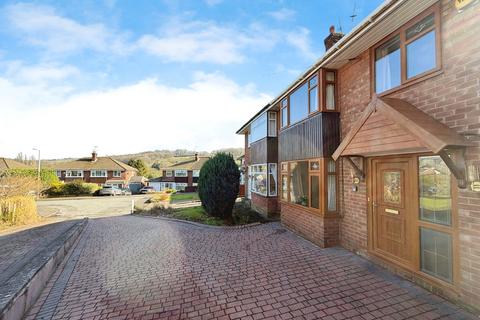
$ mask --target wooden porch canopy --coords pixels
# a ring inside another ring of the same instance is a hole
[[[453,130],[418,109],[406,101],[395,98],[382,98],[374,97],[360,118],[353,126],[351,130],[331,157],[335,160],[344,155],[354,167],[355,166],[349,157],[362,156],[360,157],[391,155],[425,152],[432,152],[441,156],[456,178],[460,187],[466,186],[464,153],[465,147],[473,145]],[[356,171],[360,169],[353,167]]]

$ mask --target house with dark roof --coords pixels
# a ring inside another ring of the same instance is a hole
[[[205,162],[210,158],[208,157],[202,157],[197,154],[195,154],[193,158],[175,164],[169,167],[162,169],[162,176],[154,179],[149,179],[148,185],[154,187],[156,191],[162,191],[168,189],[173,189],[178,191],[193,192],[197,191],[197,186],[200,170]]]
[[[0,158],[0,172],[12,169],[32,169],[32,167],[18,161],[6,158]]]
[[[91,157],[78,159],[72,161],[58,162],[50,165],[50,167],[56,171],[56,175],[61,181],[68,182],[79,180],[90,183],[95,183],[99,185],[110,185],[121,188],[127,188],[132,177],[137,176],[139,170],[122,162],[109,157],[98,157],[96,151],[93,151]]]

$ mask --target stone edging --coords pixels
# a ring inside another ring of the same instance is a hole
[[[76,224],[49,244],[34,257],[24,270],[22,270],[2,285],[1,291],[14,292],[11,294],[0,295],[0,320],[12,320],[21,319],[24,315],[35,302],[41,293],[49,279],[63,260],[66,255],[86,226],[88,219],[84,220]]]
[[[198,227],[216,229],[242,229],[257,226],[263,224],[259,222],[256,222],[244,225],[230,226],[220,226],[208,225],[196,222],[178,219],[158,216],[153,216],[137,214],[132,214],[132,216],[138,217],[155,219],[167,221],[183,223],[193,225]]]

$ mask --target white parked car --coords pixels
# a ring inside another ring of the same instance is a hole
[[[118,188],[113,186],[108,185],[104,185],[99,191],[99,195],[109,195],[111,196],[122,195],[122,193],[121,189]]]

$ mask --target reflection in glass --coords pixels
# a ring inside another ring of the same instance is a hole
[[[384,202],[395,204],[400,204],[401,200],[401,175],[399,171],[387,171],[383,173],[383,184],[384,190],[383,194]]]
[[[449,234],[421,227],[420,230],[421,254],[421,270],[440,279],[451,282],[452,280],[452,240]]]
[[[330,160],[329,158],[327,167],[328,173],[334,173],[336,172],[336,168],[335,161],[331,159]]]
[[[282,128],[288,125],[288,110],[285,106],[285,108],[282,108],[281,112],[281,116]]]
[[[434,20],[434,15],[433,13],[428,16],[424,18],[414,25],[406,30],[406,39],[408,40],[421,33],[434,25],[435,21]]]
[[[317,85],[318,83],[318,78],[319,77],[315,76],[311,78],[309,82],[309,84],[310,88],[311,88]]]
[[[320,207],[320,201],[319,184],[320,186],[319,180],[319,176],[311,176],[311,207],[319,209]]]
[[[443,161],[439,156],[426,156],[424,157],[419,157],[419,187],[420,219],[429,222],[445,225],[451,225],[452,196],[451,195],[451,178],[450,171]]]
[[[311,161],[310,164],[310,170],[312,171],[316,171],[320,170],[320,165],[319,161]]]
[[[407,78],[410,78],[435,68],[436,66],[436,51],[435,32],[436,31],[432,30],[414,41],[407,45]]]
[[[400,36],[398,35],[375,50],[375,92],[380,93],[400,85],[401,79],[400,42]]]
[[[298,162],[292,162],[290,165],[290,200],[292,203],[299,204],[303,206],[308,206],[308,161],[300,161]]]
[[[269,163],[271,164],[268,164],[269,170],[269,195],[272,196],[276,196],[277,194],[277,164],[273,163]]]
[[[308,115],[308,110],[309,106],[308,103],[308,83],[305,83],[294,92],[290,96],[290,123],[292,124],[301,120],[305,119]]]
[[[314,87],[316,88],[310,90],[310,112],[314,112],[318,110],[318,87]]]

